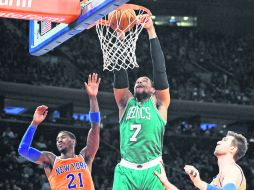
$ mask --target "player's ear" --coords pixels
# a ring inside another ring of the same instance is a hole
[[[154,84],[152,80],[150,80],[151,86],[151,93],[154,94],[155,94],[155,90],[156,91],[154,87]]]
[[[231,145],[230,150],[232,153],[236,153],[238,151],[238,147],[236,146],[232,146]]]
[[[155,90],[156,91],[154,87],[151,87],[151,93],[154,94],[155,94]]]
[[[74,139],[72,139],[72,143],[73,143],[75,147],[76,144],[76,140]]]

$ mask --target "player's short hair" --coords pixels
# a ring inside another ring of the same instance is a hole
[[[67,134],[71,139],[75,140],[75,142],[76,142],[76,136],[72,132],[69,132],[69,131],[64,131],[64,130],[59,132],[60,132],[57,134],[64,133]],[[76,144],[76,143],[75,144]]]
[[[234,156],[235,161],[239,160],[240,158],[244,157],[244,156],[246,153],[248,148],[248,144],[247,140],[243,135],[232,131],[228,131],[227,136],[231,136],[235,138],[232,141],[232,145],[237,147],[237,151],[235,155]]]

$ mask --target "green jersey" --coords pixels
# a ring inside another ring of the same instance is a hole
[[[163,137],[165,128],[166,121],[162,118],[153,102],[152,98],[150,98],[141,104],[132,97],[128,102],[122,117],[120,121],[120,149],[121,157],[126,160],[130,162],[141,164],[152,160],[162,155],[163,141]]]

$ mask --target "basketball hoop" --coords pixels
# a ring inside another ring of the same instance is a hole
[[[136,51],[136,44],[139,35],[145,25],[152,15],[150,11],[144,7],[136,5],[130,4],[124,4],[113,11],[109,14],[103,19],[99,20],[96,24],[96,30],[100,41],[101,47],[103,54],[103,70],[107,70],[111,71],[116,70],[125,69],[139,67],[136,60],[135,49]]]

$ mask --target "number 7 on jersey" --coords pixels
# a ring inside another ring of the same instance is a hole
[[[134,134],[131,136],[130,141],[132,142],[136,142],[137,140],[137,136],[141,129],[141,124],[133,124],[130,126],[130,130],[135,130]]]

